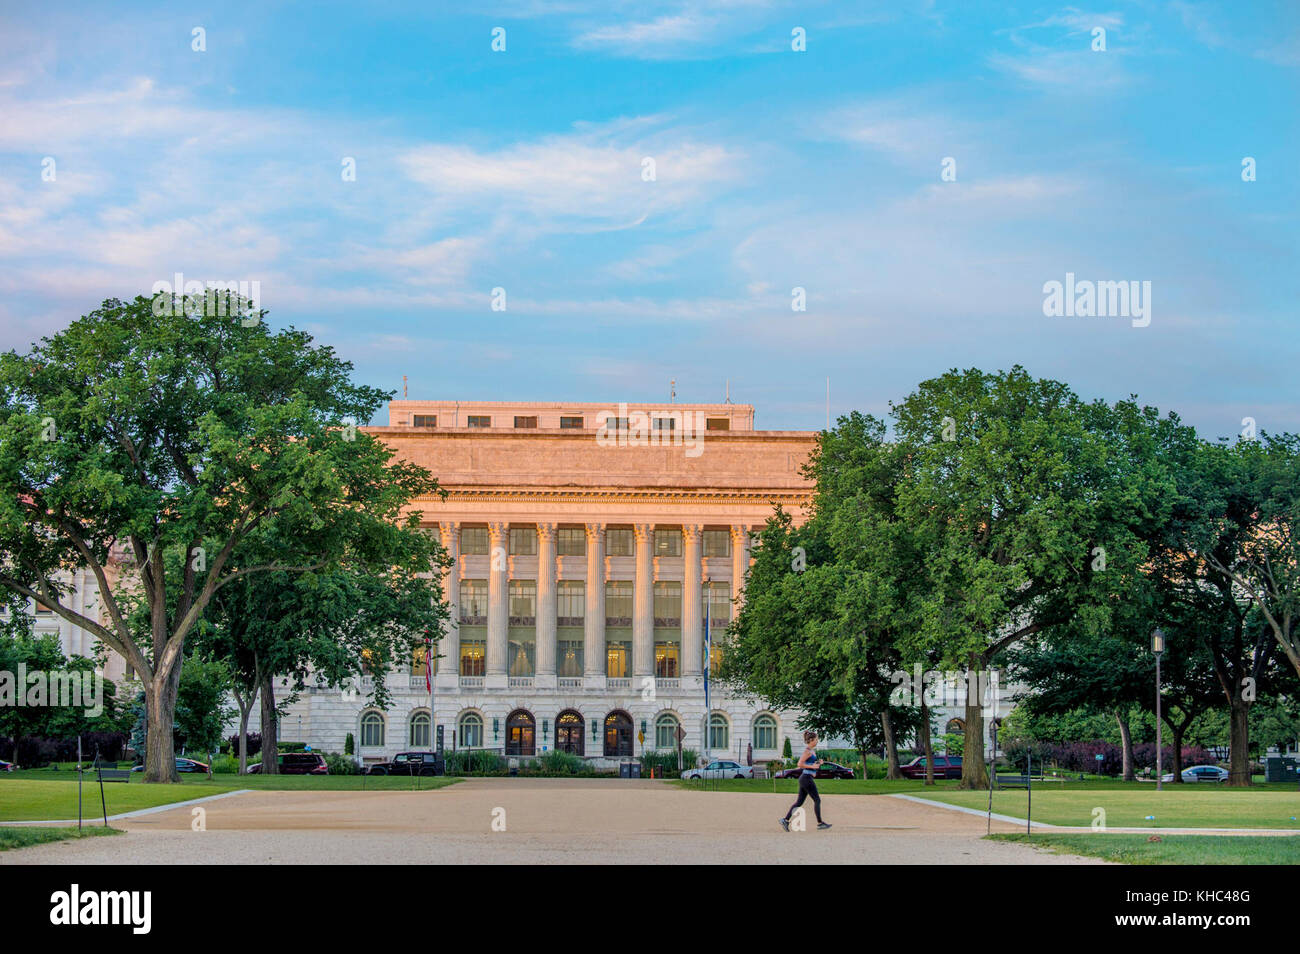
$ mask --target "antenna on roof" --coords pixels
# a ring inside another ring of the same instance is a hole
[[[674,404],[675,402],[676,391],[675,388],[676,383],[675,379],[670,379],[670,404]]]
[[[407,380],[407,376],[403,374],[402,378],[403,382],[403,397],[405,400],[408,396]]]
[[[729,404],[731,403],[729,383],[729,379],[727,379],[726,384],[725,403]]]

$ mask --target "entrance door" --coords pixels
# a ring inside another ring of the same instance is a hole
[[[505,750],[505,754],[509,756],[530,756],[535,755],[535,720],[528,711],[520,709],[511,713],[507,720],[507,734]]]
[[[559,714],[556,720],[556,750],[580,756],[584,755],[584,721],[580,714],[573,710],[565,710]]]
[[[627,713],[616,710],[608,715],[605,721],[605,732],[604,755],[608,757],[629,757],[633,755],[633,725],[631,717]]]

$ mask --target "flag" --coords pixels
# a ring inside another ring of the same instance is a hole
[[[705,625],[704,640],[705,650],[704,685],[706,720],[706,732],[711,713],[709,680],[711,664],[710,608],[706,596],[705,613]]]
[[[432,692],[431,678],[432,658],[432,642],[430,637],[426,637],[426,692]]]

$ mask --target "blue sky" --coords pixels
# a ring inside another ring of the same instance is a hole
[[[755,404],[760,428],[820,428],[829,376],[833,415],[855,408],[881,414],[919,381],[955,366],[1011,367],[1067,381],[1086,397],[1139,397],[1182,414],[1208,436],[1236,434],[1246,416],[1268,430],[1300,430],[1299,230],[1300,5],[1290,2],[1141,2],[1082,7],[1048,4],[521,0],[502,4],[64,4],[36,11],[6,2],[0,22],[0,347],[22,349],[108,298],[146,293],[160,279],[257,280],[273,323],[305,327],[355,362],[361,380],[420,398],[615,401],[664,400],[674,377],[680,401],[736,400]],[[1070,272],[1082,279],[1152,282],[1150,326],[1118,318],[1046,318],[1043,285]],[[806,289],[807,311],[791,311],[794,287]],[[1257,181],[1242,181],[1242,158],[1256,160]],[[356,159],[356,181],[342,181],[343,158]],[[945,157],[956,160],[956,181],[940,180]],[[505,52],[491,50],[493,28],[505,29]],[[496,287],[506,290],[506,311],[489,307]],[[791,50],[793,29],[805,31],[806,51]],[[192,50],[193,28],[205,30],[205,51]]]

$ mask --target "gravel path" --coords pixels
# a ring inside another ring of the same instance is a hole
[[[1097,860],[1056,855],[1019,845],[982,841],[984,819],[899,799],[860,795],[823,796],[824,816],[835,825],[830,831],[783,832],[776,822],[790,804],[788,795],[689,791],[654,781],[523,779],[473,779],[433,792],[255,792],[204,804],[206,831],[192,831],[194,807],[179,808],[117,823],[129,834],[116,838],[46,845],[0,854],[0,864],[275,864],[664,863],[1090,864]],[[994,822],[993,831],[1015,831],[1016,826]]]

